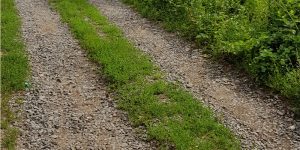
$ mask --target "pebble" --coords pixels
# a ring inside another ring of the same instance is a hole
[[[278,114],[281,116],[283,116],[285,113],[281,111],[277,111],[277,115]]]
[[[297,126],[293,125],[288,128],[291,130],[295,130],[297,128],[295,127]]]

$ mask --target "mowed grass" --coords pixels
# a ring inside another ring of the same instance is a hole
[[[112,24],[93,6],[85,0],[50,0],[52,6],[61,14],[62,20],[68,24],[74,36],[78,39],[80,44],[88,53],[90,58],[102,66],[102,72],[106,77],[111,88],[116,94],[115,99],[118,99],[118,106],[129,113],[129,118],[135,127],[142,125],[146,127],[149,140],[157,140],[161,149],[169,149],[173,148],[185,150],[190,149],[240,149],[240,143],[230,131],[217,121],[212,112],[204,106],[190,94],[178,86],[165,81],[162,74],[157,67],[152,64],[149,57],[145,55],[124,38],[123,34],[116,26]]]
[[[2,147],[9,149],[14,149],[15,142],[18,134],[18,130],[10,125],[16,120],[15,114],[11,110],[9,104],[10,99],[11,101],[11,94],[19,91],[24,89],[26,79],[28,71],[28,64],[24,48],[19,31],[21,23],[15,7],[14,0],[1,0],[1,54],[0,52],[1,58],[1,128],[4,132],[2,139]]]

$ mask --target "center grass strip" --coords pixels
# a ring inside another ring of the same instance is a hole
[[[146,127],[149,140],[153,139],[158,141],[162,149],[168,149],[173,148],[185,150],[190,149],[240,149],[240,143],[229,130],[222,125],[213,117],[213,113],[190,94],[178,86],[169,83],[164,80],[161,73],[158,68],[153,65],[149,57],[144,55],[141,51],[137,49],[124,37],[122,33],[116,26],[112,24],[92,5],[85,0],[51,0],[51,4],[61,14],[62,20],[68,24],[73,34],[79,41],[81,47],[88,51],[89,57],[103,67],[102,70],[107,78],[112,89],[116,94],[116,99],[118,99],[118,106],[122,109],[128,112],[130,119],[134,126],[138,126],[142,125]]]

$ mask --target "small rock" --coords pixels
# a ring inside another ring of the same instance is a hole
[[[189,83],[185,86],[188,88],[192,88],[193,86],[193,84]]]
[[[281,116],[283,116],[285,113],[281,111],[277,111],[277,114]]]
[[[61,79],[57,79],[56,81],[60,83],[62,82]]]
[[[55,139],[58,138],[58,137],[59,136],[55,135],[50,136]]]
[[[297,128],[295,127],[297,126],[293,125],[288,128],[291,130],[295,130]]]

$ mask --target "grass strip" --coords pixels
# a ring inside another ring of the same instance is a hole
[[[16,10],[14,0],[1,0],[1,50],[0,54],[1,60],[1,128],[4,132],[2,140],[2,148],[15,149],[15,143],[17,138],[18,132],[17,128],[12,127],[12,123],[14,122],[16,118],[14,112],[10,108],[9,104],[11,99],[11,95],[16,92],[23,90],[25,86],[25,82],[28,72],[28,64],[25,51],[24,50],[24,46],[22,42],[19,29],[21,25],[20,19]]]
[[[162,74],[157,67],[155,67],[148,56],[144,55],[141,51],[137,49],[125,38],[120,30],[106,19],[96,8],[85,0],[51,0],[52,6],[61,14],[62,20],[68,24],[74,36],[78,39],[80,44],[88,53],[90,58],[102,66],[102,70],[114,92],[116,93],[116,99],[118,99],[118,106],[122,109],[128,112],[130,120],[132,121],[133,125],[138,126],[142,125],[146,127],[149,139],[157,140],[160,144],[160,149],[168,149],[173,148],[186,150],[187,149],[240,149],[240,144],[230,131],[218,122],[209,109],[205,107],[190,94],[178,86],[165,81]]]

